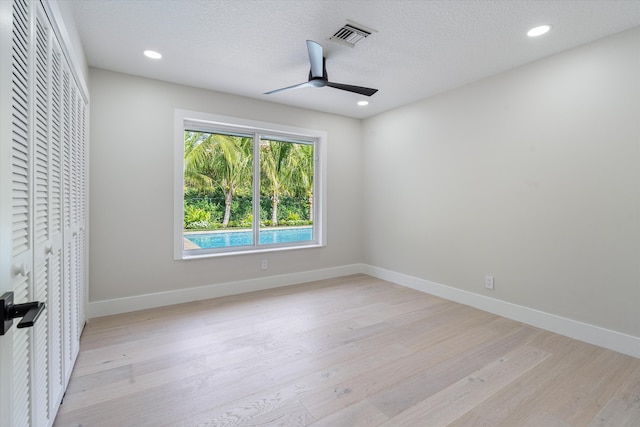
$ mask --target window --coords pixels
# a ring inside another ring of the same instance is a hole
[[[326,232],[324,225],[324,166],[326,132],[181,110],[175,110],[175,162],[174,259],[181,259],[228,254],[271,251],[324,245]]]

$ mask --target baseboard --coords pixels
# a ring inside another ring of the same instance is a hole
[[[91,318],[171,305],[175,304],[220,297],[280,287],[345,276],[360,273],[363,268],[362,263],[344,266],[280,275],[210,285],[128,297],[90,302],[87,305],[87,318]]]
[[[635,357],[640,359],[640,338],[544,312],[477,294],[426,280],[369,265],[363,265],[362,273],[452,301],[474,307],[482,310],[579,340]]]
[[[116,299],[89,302],[87,306],[87,317],[91,318],[140,310],[199,300],[269,289],[362,273],[452,301],[460,303],[582,341],[635,357],[640,359],[640,338],[526,307],[396,272],[364,264],[354,264],[344,266],[231,282]]]

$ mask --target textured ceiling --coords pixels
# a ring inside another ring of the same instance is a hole
[[[410,0],[59,0],[72,11],[90,66],[357,118],[364,118],[480,79],[591,41],[640,25],[640,1],[598,0],[570,1]],[[309,66],[305,42],[308,38],[324,45],[329,79],[336,82],[378,88],[366,108],[355,105],[363,96],[330,88],[306,88],[269,95],[263,92],[307,81]],[[353,48],[328,40],[349,19],[377,31]],[[525,34],[531,27],[547,23],[554,27],[547,35],[532,39]],[[163,53],[162,60],[150,60],[141,54],[148,48]]]

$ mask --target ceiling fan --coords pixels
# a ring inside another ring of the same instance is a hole
[[[309,81],[303,83],[291,86],[270,91],[264,94],[267,95],[287,90],[308,87],[324,87],[326,86],[347,91],[356,93],[367,96],[371,96],[379,90],[370,88],[331,82],[328,79],[326,68],[326,59],[323,55],[323,47],[319,44],[310,40],[306,40],[310,63]]]

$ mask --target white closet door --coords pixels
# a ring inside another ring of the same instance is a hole
[[[64,328],[64,367],[65,383],[69,379],[79,348],[80,325],[79,316],[79,294],[78,290],[80,273],[78,211],[78,182],[81,178],[78,168],[78,152],[80,145],[78,141],[79,136],[78,127],[78,92],[73,82],[71,74],[67,68],[63,68],[63,113],[64,119],[62,151],[63,155],[62,167],[63,183],[63,210],[64,278],[63,282]]]
[[[49,406],[52,413],[63,398],[65,382],[62,348],[63,336],[63,309],[62,286],[63,275],[62,216],[62,70],[62,54],[56,38],[52,38],[51,67],[50,115],[49,186],[49,203],[50,211],[49,218],[50,244],[45,248],[48,255],[49,269],[49,297],[48,301],[49,321],[49,341],[50,345],[49,358],[49,377],[50,393]]]
[[[50,138],[51,60],[51,31],[47,18],[42,9],[38,7],[35,19],[34,108],[35,117],[33,129],[34,133],[34,155],[33,159],[34,199],[34,300],[49,303],[51,272],[51,254],[53,250],[50,231],[51,218],[50,195],[51,188],[50,175],[52,167],[50,163]],[[32,395],[33,417],[36,425],[48,425],[51,417],[50,407],[49,364],[50,349],[49,338],[49,304],[47,304],[38,321],[33,328],[33,358],[34,374],[32,379],[33,391]]]
[[[33,52],[31,38],[31,14],[33,10],[25,0],[15,0],[13,8],[12,54],[12,80],[11,84],[12,108],[11,168],[12,184],[12,280],[15,304],[24,303],[33,300],[33,284],[32,191],[32,113],[32,74],[29,67],[33,62]],[[7,337],[13,341],[12,357],[13,361],[12,375],[13,379],[12,426],[18,427],[32,425],[33,349],[33,329],[18,329],[13,327]]]

